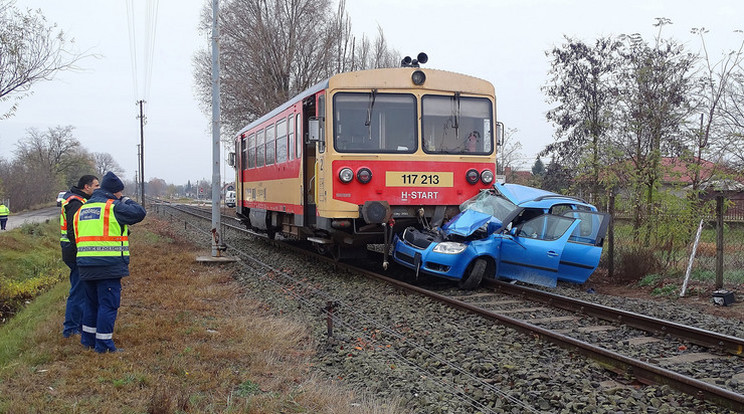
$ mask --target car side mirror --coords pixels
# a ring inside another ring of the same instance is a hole
[[[228,164],[230,167],[234,167],[236,166],[235,163],[236,157],[235,159],[235,154],[234,152],[230,152],[229,154],[228,152],[228,161],[227,159]]]
[[[520,230],[520,228],[518,227],[513,227],[508,233],[514,237],[518,237]]]

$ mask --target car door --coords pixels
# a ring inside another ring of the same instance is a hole
[[[558,276],[559,280],[577,283],[584,283],[590,276],[599,264],[603,244],[610,218],[609,214],[589,211],[567,211],[561,214],[566,217],[579,219],[580,223],[572,232],[564,248],[558,270]]]
[[[550,214],[543,214],[521,224],[511,232],[503,236],[497,271],[497,276],[527,283],[551,287],[555,287],[557,283],[560,263],[564,248],[569,238],[581,221],[575,218]]]

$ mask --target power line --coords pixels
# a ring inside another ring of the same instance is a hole
[[[126,4],[128,24],[130,56],[133,84],[133,93],[136,100],[138,93],[137,59],[136,46],[136,33],[134,23],[134,13],[132,0],[126,0]]]
[[[156,39],[159,4],[159,0],[147,0],[145,6],[144,13],[137,13],[133,0],[125,0],[126,2],[132,70],[134,96],[136,100],[147,99],[149,95],[154,64],[155,45]],[[141,44],[137,41],[137,28],[142,26],[137,24],[138,20],[144,24],[144,35]],[[137,17],[144,15],[144,21]]]

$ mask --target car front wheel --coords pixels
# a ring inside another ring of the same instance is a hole
[[[474,261],[468,268],[460,281],[458,285],[461,289],[467,290],[471,290],[477,288],[480,284],[487,268],[487,263],[485,259],[479,258]]]

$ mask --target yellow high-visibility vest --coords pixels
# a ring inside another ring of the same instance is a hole
[[[76,213],[74,217],[75,234],[77,247],[77,257],[112,257],[129,256],[128,229],[126,225],[121,226],[115,218],[113,200],[109,199],[106,203],[97,202],[84,204]]]
[[[68,223],[65,212],[65,206],[70,203],[74,199],[78,199],[83,205],[86,201],[86,199],[77,195],[73,194],[61,203],[60,226],[60,232],[61,230],[60,241],[63,242],[70,242],[67,236]]]
[[[0,217],[7,217],[10,213],[10,212],[7,206],[3,205],[0,205]]]

